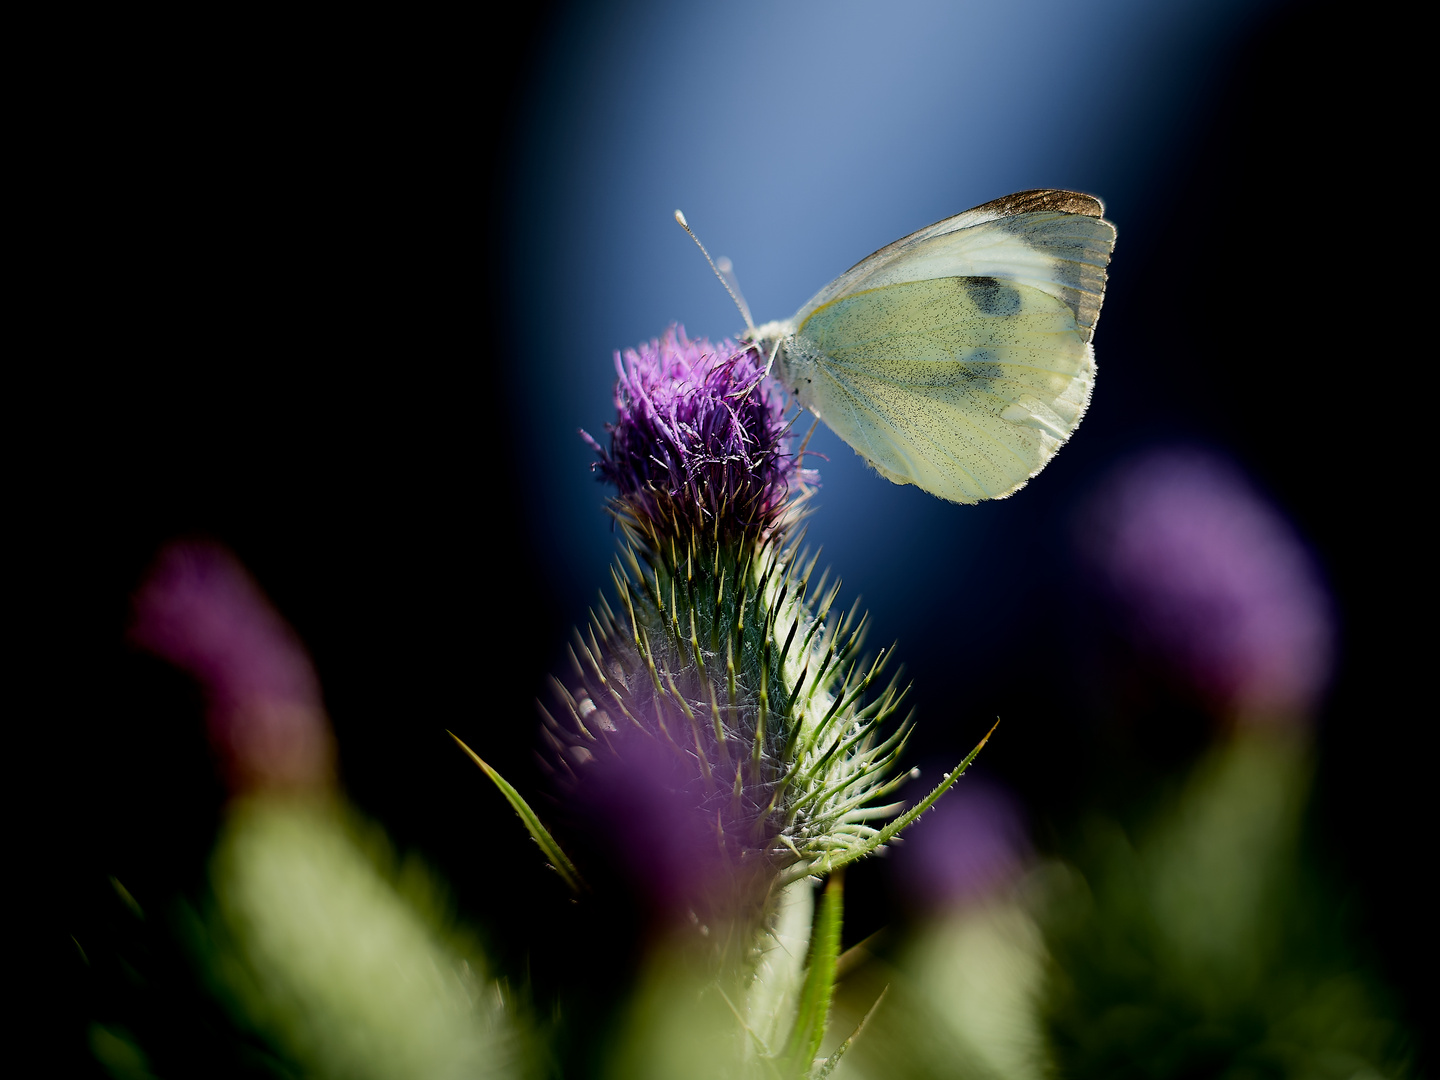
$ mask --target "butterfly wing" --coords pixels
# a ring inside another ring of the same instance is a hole
[[[1011,494],[1037,473],[1076,428],[1088,402],[1095,372],[1090,342],[1103,297],[1106,269],[1116,233],[1096,198],[1066,191],[1036,191],[1013,195],[937,223],[874,253],[830,284],[798,312],[780,355],[781,374],[802,405],[822,418],[886,477],[898,483],[912,483],[951,501],[970,503]]]

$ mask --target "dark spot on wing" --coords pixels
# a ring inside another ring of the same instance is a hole
[[[989,348],[972,348],[960,362],[960,379],[973,390],[988,390],[997,379],[1005,379],[1005,370]]]
[[[963,362],[967,379],[987,381],[1005,377],[1005,371],[992,351],[984,348],[978,348],[969,352]]]
[[[1018,313],[1021,307],[1021,297],[1016,289],[992,277],[969,277],[963,279],[967,291],[971,299],[982,313],[993,316],[1009,316]]]

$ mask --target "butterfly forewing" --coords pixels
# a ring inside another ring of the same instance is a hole
[[[1106,269],[1115,239],[1115,226],[1101,217],[1050,210],[991,216],[984,206],[930,226],[875,253],[832,282],[798,312],[794,322],[799,325],[821,305],[861,290],[892,284],[949,276],[989,276],[1014,280],[1052,294],[1072,307],[1086,340],[1091,336],[1103,296]]]

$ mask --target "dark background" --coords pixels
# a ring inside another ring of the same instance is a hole
[[[178,536],[210,536],[233,547],[312,650],[338,738],[343,782],[356,803],[443,872],[504,973],[545,1002],[568,986],[576,1031],[600,1027],[638,930],[621,905],[570,906],[512,815],[443,734],[453,728],[543,807],[533,702],[604,569],[602,489],[555,483],[556,462],[583,475],[584,448],[540,454],[534,432],[602,426],[609,398],[547,395],[534,373],[570,345],[586,300],[550,290],[538,264],[607,266],[585,237],[537,226],[536,144],[563,94],[565,50],[610,12],[548,3],[513,12],[505,24],[87,25],[56,30],[34,85],[32,188],[20,215],[39,242],[24,257],[10,460],[20,632],[13,655],[14,891],[31,911],[15,929],[38,957],[31,999],[79,1063],[85,1024],[124,1013],[128,984],[104,958],[124,951],[106,876],[117,876],[149,912],[198,887],[224,795],[207,754],[198,695],[183,679],[124,645],[128,598],[161,544]],[[1097,343],[1102,375],[1082,431],[1035,484],[954,542],[964,573],[860,528],[862,519],[920,531],[965,508],[888,509],[897,492],[834,452],[820,506],[836,568],[859,579],[880,624],[873,646],[899,636],[921,713],[913,760],[929,765],[963,754],[996,714],[1005,719],[982,764],[1025,798],[1042,848],[1104,785],[1103,708],[1081,694],[1083,650],[1037,652],[1028,613],[1040,608],[1084,635],[1066,537],[1074,507],[1109,464],[1146,445],[1184,441],[1231,454],[1290,517],[1326,571],[1341,618],[1341,659],[1317,733],[1319,774],[1312,826],[1320,854],[1376,963],[1416,1010],[1431,936],[1423,924],[1422,731],[1434,712],[1420,692],[1422,473],[1403,450],[1414,384],[1402,322],[1420,311],[1387,256],[1413,226],[1397,193],[1414,164],[1385,126],[1402,93],[1381,66],[1396,28],[1381,8],[1291,4],[1232,21],[1205,37],[1175,119],[1110,134],[1108,169],[1120,176],[1135,154],[1111,281]],[[853,874],[847,942],[891,918],[883,863]],[[690,40],[658,66],[657,95],[705,42]],[[605,350],[660,332],[664,323],[626,324]],[[606,372],[609,353],[583,344],[569,362]],[[151,1018],[180,1003],[142,977]],[[767,155],[736,152],[735,171],[765,170]],[[583,573],[566,563],[566,544],[584,542]],[[1047,173],[1012,186],[1087,183]],[[856,245],[832,273],[892,236]],[[983,190],[934,218],[1005,192]]]

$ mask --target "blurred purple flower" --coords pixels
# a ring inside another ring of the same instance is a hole
[[[1246,719],[1301,716],[1315,705],[1328,680],[1334,645],[1331,603],[1316,566],[1290,524],[1230,464],[1202,452],[1184,449],[1156,451],[1119,470],[1083,516],[1082,544],[1105,589],[1122,610],[1131,633],[1142,646],[1157,653],[1209,698]]]
[[[619,489],[619,504],[638,520],[662,523],[677,522],[713,536],[718,523],[721,542],[767,533],[785,513],[790,486],[797,481],[814,484],[819,475],[799,468],[789,452],[784,398],[776,383],[762,377],[766,358],[753,345],[688,340],[682,328],[672,326],[661,338],[614,356],[619,377],[616,388],[617,423],[605,425],[612,442],[608,452],[583,430],[581,434],[600,456],[593,468]]]
[[[1027,862],[1031,851],[1019,805],[1005,789],[976,777],[967,776],[930,811],[916,823],[895,855],[895,872],[898,885],[909,901],[926,910],[941,910],[970,904],[995,894],[1016,878]]]
[[[193,675],[206,691],[210,737],[222,757],[232,789],[325,786],[333,775],[333,745],[315,671],[298,638],[234,557],[217,545],[183,542],[164,549],[135,598],[130,639]]]
[[[703,922],[728,909],[741,884],[729,872],[749,859],[760,865],[758,854],[744,850],[737,821],[726,810],[727,800],[705,791],[694,767],[666,744],[637,733],[615,734],[610,737],[615,753],[605,751],[576,768],[578,782],[570,790],[570,810],[585,819],[585,828],[602,849],[622,867],[635,888],[664,922],[682,922],[693,914]]]
[[[575,708],[600,738],[586,746],[578,745],[542,706],[543,728],[564,800],[576,825],[607,858],[613,860],[663,923],[724,920],[760,903],[772,871],[755,831],[757,819],[764,819],[773,789],[740,764],[728,775],[702,770],[687,738],[698,737],[682,715],[653,698],[634,710],[636,720],[622,719],[618,725],[583,693]],[[731,751],[740,754],[743,744],[732,738]]]

